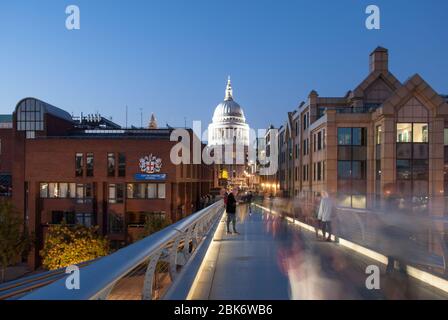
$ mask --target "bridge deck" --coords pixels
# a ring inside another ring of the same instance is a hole
[[[248,213],[247,206],[239,206],[237,229],[241,234],[226,235],[225,216],[220,222],[195,284],[192,288],[189,297],[191,299],[256,299],[265,300],[288,299],[447,299],[448,295],[441,291],[412,278],[400,275],[386,275],[384,265],[336,244],[317,240],[314,233],[299,228],[254,206],[252,215]],[[365,269],[369,265],[378,265],[381,271],[380,290],[368,290],[365,285],[366,277]]]

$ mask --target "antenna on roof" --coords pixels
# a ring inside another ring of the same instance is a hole
[[[125,123],[125,128],[129,127],[128,126],[128,107],[126,104],[125,113],[125,120],[126,118]]]
[[[141,124],[140,128],[143,128],[143,115],[142,108],[138,108],[140,109],[140,112]]]

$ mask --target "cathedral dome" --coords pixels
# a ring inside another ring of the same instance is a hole
[[[236,122],[245,123],[245,118],[243,110],[239,104],[233,100],[233,92],[231,84],[230,77],[227,84],[225,100],[219,104],[215,109],[213,117],[213,123],[226,122]]]
[[[236,121],[245,122],[245,118],[244,113],[240,105],[234,101],[232,100],[228,100],[220,103],[216,108],[213,117],[213,122],[217,122]]]

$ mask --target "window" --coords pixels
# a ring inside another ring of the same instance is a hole
[[[107,158],[107,167],[108,177],[114,177],[115,175],[115,154],[113,153],[108,153]]]
[[[413,123],[415,124],[407,123],[396,123],[397,135],[397,143],[410,143],[412,142],[417,143],[428,143],[428,123]]]
[[[76,198],[76,184],[74,183],[69,183],[69,188],[68,192],[69,198]]]
[[[322,133],[320,130],[317,135],[317,150],[321,150],[322,148]]]
[[[49,187],[48,183],[41,183],[40,186],[40,197],[43,198],[48,198],[48,187]]]
[[[322,180],[322,162],[318,162],[317,167],[317,180],[320,181]]]
[[[396,127],[397,129],[397,142],[400,143],[408,143],[412,142],[412,124],[410,123],[397,123]]]
[[[166,195],[166,185],[164,184],[158,184],[158,198],[161,199],[165,199]]]
[[[323,161],[322,164],[322,180],[325,180],[325,175],[326,161]]]
[[[445,128],[444,131],[444,145],[447,146],[448,146],[448,128]]]
[[[56,211],[52,211],[52,215],[51,224],[58,224],[65,223],[69,225],[73,225],[77,224],[86,226],[87,227],[91,227],[94,223],[94,218],[93,214],[89,213],[78,213],[72,212]]]
[[[149,199],[153,199],[157,197],[157,185],[155,184],[148,184],[148,197]]]
[[[338,161],[338,179],[350,179],[351,177],[351,161]]]
[[[28,136],[28,132],[40,131],[44,129],[44,121],[43,117],[44,113],[44,106],[38,101],[34,99],[26,99],[18,106],[17,111],[17,131],[27,131],[27,138],[31,138],[29,134]]]
[[[58,198],[58,189],[59,191],[58,184],[56,183],[50,183],[49,186],[49,198]]]
[[[134,184],[127,184],[127,198],[129,199],[133,199],[134,197]]]
[[[327,148],[326,147],[326,131],[327,130],[323,129],[322,139],[323,149]]]
[[[68,196],[68,184],[66,183],[60,183],[59,186],[59,197],[62,198],[67,198]]]
[[[93,177],[94,173],[94,157],[93,153],[87,153],[86,158],[86,176],[89,177]]]
[[[308,165],[304,165],[303,168],[302,177],[303,175],[303,181],[308,181],[309,176],[309,172],[308,171],[309,167]]]
[[[414,180],[428,180],[429,176],[429,164],[428,160],[418,160],[414,159],[412,162],[412,176]]]
[[[413,142],[416,143],[428,143],[428,124],[426,123],[414,123],[413,126]]]
[[[124,197],[124,185],[122,184],[109,184],[109,203],[123,203]]]
[[[119,153],[118,156],[118,176],[121,177],[125,177],[126,175],[126,157],[124,153]]]
[[[351,128],[338,128],[338,145],[350,145],[352,144],[351,137]]]
[[[146,197],[146,185],[144,184],[137,184],[137,188],[135,188],[135,194],[134,192],[135,198],[140,199],[145,199]]]
[[[376,136],[375,141],[376,145],[380,145],[382,142],[382,126],[380,125],[379,124],[376,128]]]
[[[147,183],[131,183],[127,185],[127,198],[132,199],[165,199],[166,193],[165,195],[166,189],[165,184]]]
[[[94,218],[93,214],[89,213],[76,213],[76,224],[81,225],[83,225],[87,227],[91,227],[94,223]]]
[[[76,153],[75,160],[75,173],[76,177],[82,177],[83,175],[83,153]]]
[[[365,146],[367,143],[367,132],[366,128],[338,128],[338,145],[343,146],[345,145],[350,146]]]
[[[352,161],[352,165],[351,172],[352,179],[361,180],[367,179],[366,178],[366,174],[365,161]]]
[[[396,149],[397,157],[396,164],[397,184],[400,191],[404,198],[427,196],[428,190],[429,168],[428,123],[396,123],[397,137],[397,142]]]

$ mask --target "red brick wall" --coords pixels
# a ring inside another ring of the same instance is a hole
[[[13,129],[0,129],[1,150],[0,157],[0,173],[11,173],[12,171],[13,149]]]

